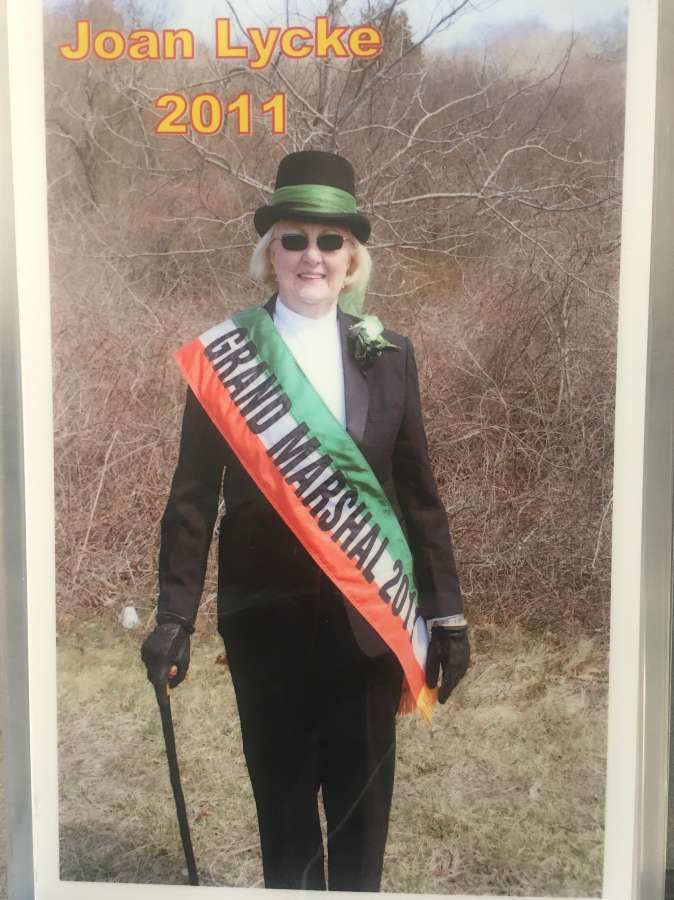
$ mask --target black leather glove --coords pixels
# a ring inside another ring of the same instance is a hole
[[[431,688],[437,685],[440,669],[442,669],[442,676],[438,694],[438,702],[443,705],[453,690],[467,671],[470,661],[470,649],[467,632],[467,628],[451,628],[438,625],[432,627],[426,665],[426,685]]]
[[[173,622],[159,623],[143,643],[141,650],[141,658],[147,669],[147,677],[155,688],[159,702],[168,696],[167,686],[174,688],[184,680],[189,666],[190,656],[190,635],[181,624]],[[171,676],[171,670],[174,665],[178,671]]]

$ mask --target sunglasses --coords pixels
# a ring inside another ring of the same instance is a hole
[[[298,233],[289,233],[275,239],[280,240],[284,250],[292,252],[299,252],[305,250],[309,244],[309,239],[306,234]],[[319,235],[316,239],[317,248],[324,252],[333,252],[342,248],[345,240],[344,236],[338,233],[325,233]]]

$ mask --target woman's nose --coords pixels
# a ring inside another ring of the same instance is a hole
[[[308,244],[303,253],[305,260],[312,262],[320,262],[322,257],[315,238],[309,238]]]

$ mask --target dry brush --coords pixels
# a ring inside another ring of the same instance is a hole
[[[372,219],[375,271],[368,305],[387,325],[412,335],[420,365],[430,449],[452,527],[472,619],[518,622],[540,630],[607,628],[624,56],[620,32],[610,47],[582,35],[559,38],[503,34],[484,52],[469,47],[446,55],[430,49],[427,34],[414,38],[400,3],[369,6],[358,20],[375,22],[385,35],[385,52],[374,61],[281,61],[260,72],[208,59],[206,51],[190,62],[66,64],[54,50],[74,18],[62,10],[48,13],[46,32],[47,108],[53,313],[59,612],[133,602],[150,613],[154,603],[158,526],[174,461],[183,391],[169,355],[182,341],[262,295],[245,274],[254,239],[250,212],[269,196],[278,159],[290,150],[312,147],[338,150],[354,161],[362,206]],[[225,131],[211,136],[157,137],[153,97],[167,89],[193,94],[206,90],[228,97],[249,89],[257,100],[281,89],[289,96],[288,134],[273,138],[257,120],[252,138]],[[106,26],[132,23],[134,12],[98,3],[85,13]],[[430,30],[450,29],[458,11],[436,21]],[[338,19],[339,3],[326,10]]]

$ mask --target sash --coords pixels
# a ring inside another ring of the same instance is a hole
[[[218,324],[174,353],[186,382],[260,490],[318,565],[398,657],[406,680],[400,711],[417,709],[428,722],[437,694],[424,684],[428,639],[427,626],[418,611],[411,553],[394,511],[363,454],[306,377],[273,324],[271,316],[261,307],[252,307]]]

